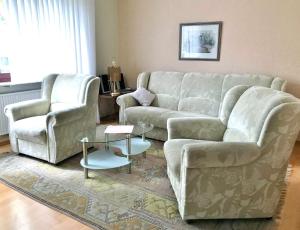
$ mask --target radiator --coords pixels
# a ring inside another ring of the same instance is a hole
[[[8,120],[4,113],[4,107],[7,105],[19,102],[33,99],[37,99],[41,97],[41,90],[31,90],[33,91],[28,91],[18,92],[12,93],[0,94],[0,135],[3,135],[8,133]]]

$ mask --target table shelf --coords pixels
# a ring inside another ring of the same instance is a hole
[[[87,164],[85,164],[84,159],[81,159],[80,163],[82,167],[95,170],[98,169],[106,169],[117,168],[131,164],[131,160],[129,160],[125,157],[123,157],[115,155],[113,151],[109,150],[101,149],[102,150],[97,150],[93,152],[88,154],[87,160]]]

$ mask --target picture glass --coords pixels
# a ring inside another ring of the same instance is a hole
[[[220,33],[219,29],[220,25],[218,24],[192,24],[190,25],[182,25],[181,30],[181,41],[180,48],[181,46],[180,55],[179,59],[198,59],[219,60],[219,39]]]

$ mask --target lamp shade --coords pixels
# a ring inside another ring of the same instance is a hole
[[[121,71],[120,67],[108,67],[108,72],[110,80],[111,81],[120,81],[121,79]]]

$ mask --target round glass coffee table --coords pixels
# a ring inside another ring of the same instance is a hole
[[[119,167],[128,166],[128,173],[131,173],[131,161],[130,157],[135,155],[142,154],[146,157],[146,150],[150,148],[151,142],[145,139],[145,134],[153,129],[153,124],[148,124],[140,123],[134,126],[131,133],[108,133],[110,134],[104,132],[107,126],[101,126],[100,129],[98,127],[95,139],[89,139],[86,137],[80,140],[82,144],[83,148],[83,157],[80,162],[81,165],[84,169],[84,177],[88,179],[88,170],[91,169],[93,170],[119,168]],[[94,148],[92,152],[88,153],[88,146],[92,146],[97,145],[96,150]],[[123,156],[116,155],[114,149],[119,149]]]

